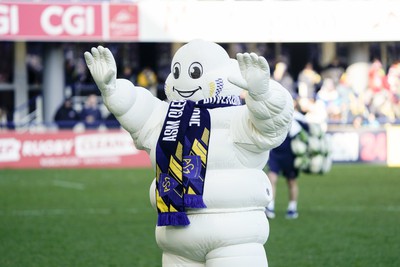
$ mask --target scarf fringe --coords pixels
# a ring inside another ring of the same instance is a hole
[[[166,212],[164,213],[159,213],[158,215],[158,219],[157,226],[183,226],[191,224],[185,212]]]
[[[185,195],[184,198],[184,203],[185,207],[190,208],[206,208],[206,206],[201,195]]]

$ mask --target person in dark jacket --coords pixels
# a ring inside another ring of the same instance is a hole
[[[98,129],[103,120],[101,112],[98,105],[97,96],[94,94],[90,95],[89,95],[81,112],[80,117],[80,118],[83,123],[85,127],[85,129]]]
[[[59,108],[56,113],[54,119],[59,129],[72,129],[76,124],[79,120],[79,114],[74,109],[72,105],[72,100],[68,97]]]

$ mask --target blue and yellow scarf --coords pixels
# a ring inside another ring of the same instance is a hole
[[[171,101],[158,141],[156,149],[156,193],[158,216],[158,226],[165,226],[169,225],[180,226],[188,225],[190,223],[185,211],[186,208],[207,208],[202,199],[206,172],[208,149],[211,127],[211,122],[208,109],[242,104],[238,96],[233,96],[223,97],[217,96],[196,102],[188,100],[176,101]]]

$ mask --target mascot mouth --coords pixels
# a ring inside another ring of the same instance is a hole
[[[197,92],[197,91],[202,89],[200,85],[199,87],[193,90],[189,91],[183,91],[179,90],[174,87],[173,87],[172,91],[176,91],[180,96],[184,98],[188,98],[190,97]]]

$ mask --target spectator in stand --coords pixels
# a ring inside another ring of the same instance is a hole
[[[278,62],[275,66],[275,68],[273,72],[273,79],[282,84],[282,86],[288,90],[292,96],[296,95],[297,93],[295,90],[294,82],[292,77],[287,70],[288,67],[286,63],[282,62]]]
[[[59,129],[72,129],[76,124],[79,120],[79,115],[74,109],[72,104],[72,100],[68,97],[59,108],[56,113],[54,119]]]
[[[317,93],[316,99],[321,100],[325,107],[327,114],[328,118],[328,122],[331,122],[336,123],[341,122],[341,108],[342,102],[340,98],[340,96],[337,90],[333,79],[329,78],[327,78],[323,80],[323,82],[321,88]]]
[[[27,57],[27,63],[28,83],[31,85],[38,85],[42,83],[43,69],[42,58],[38,55],[32,54],[28,54]]]
[[[339,81],[338,86],[337,84],[336,89],[338,93],[341,100],[341,123],[345,124],[350,123],[353,117],[352,118],[351,109],[351,102],[354,97],[355,94],[348,82],[347,79],[346,73],[343,73],[340,78]]]
[[[356,116],[355,116],[352,122],[353,127],[356,129],[358,129],[364,126],[365,124],[365,120],[363,116],[359,115],[358,115]]]
[[[326,66],[322,72],[321,71],[321,76],[323,80],[328,78],[332,79],[335,85],[335,86],[339,84],[341,76],[342,76],[345,71],[345,69],[340,62],[341,61],[337,58],[334,58],[330,64]]]
[[[363,118],[367,117],[364,115],[369,113],[369,112],[366,105],[365,104],[364,96],[363,95],[351,94],[349,96],[350,102],[349,100],[350,108],[350,113],[349,120],[350,122],[354,120],[357,116],[361,116]]]
[[[157,96],[157,91],[158,81],[157,76],[153,70],[149,67],[146,67],[138,74],[137,79],[137,85],[148,89],[156,98]]]
[[[0,106],[0,130],[4,128],[5,130],[7,127],[7,112],[5,107]]]
[[[389,67],[389,68],[387,76],[387,80],[389,87],[390,91],[398,98],[400,98],[400,60],[396,61]]]
[[[298,92],[300,97],[303,98],[314,99],[318,88],[321,82],[321,76],[315,71],[312,63],[308,62],[298,76]]]
[[[67,94],[71,95],[71,96],[76,94],[75,83],[75,76],[74,78],[75,66],[72,51],[68,51],[66,52],[65,61],[65,66],[64,70],[65,74],[65,85],[66,89],[65,89]]]
[[[367,120],[365,121],[365,125],[371,128],[378,128],[380,127],[380,123],[379,122],[376,118],[375,114],[373,113],[369,113],[367,117]]]
[[[309,123],[313,123],[321,125],[322,129],[326,132],[328,125],[328,116],[327,111],[325,105],[322,100],[318,100],[298,97],[297,101],[298,109],[305,117],[307,122]]]
[[[392,99],[394,112],[397,119],[400,119],[400,60],[397,60],[390,66],[388,71],[387,78],[388,83],[390,91],[392,95]]]
[[[368,87],[365,100],[366,100],[366,104],[370,112],[376,114],[378,121],[380,117],[382,119],[388,122],[394,122],[395,118],[394,110],[393,105],[393,96],[389,86],[386,74],[381,62],[379,59],[374,59],[369,70],[368,77]]]
[[[133,70],[131,66],[126,65],[126,66],[123,67],[123,71],[121,77],[121,78],[126,79],[130,81],[135,84],[136,84],[136,81],[135,76],[133,72]]]
[[[102,120],[102,115],[100,110],[98,104],[97,96],[94,94],[90,94],[87,98],[84,106],[80,114],[80,118],[83,123],[85,127],[85,129],[98,129],[103,119]]]
[[[370,67],[368,75],[368,90],[370,90],[374,93],[377,93],[385,89],[388,89],[388,85],[386,77],[385,71],[380,60],[378,59],[374,59]]]

